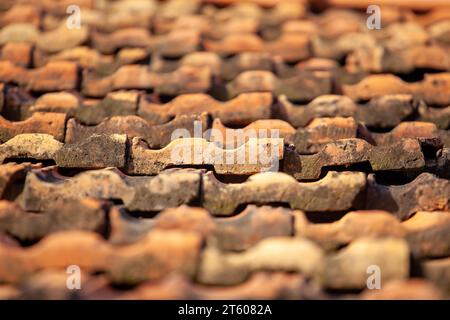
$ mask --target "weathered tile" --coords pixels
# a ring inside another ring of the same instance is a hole
[[[19,3],[12,6],[7,10],[0,14],[0,26],[2,27],[10,24],[17,23],[29,23],[37,27],[39,26],[41,18],[41,12],[40,8],[32,4],[23,4]]]
[[[323,283],[325,287],[335,289],[362,289],[367,287],[367,282],[370,275],[367,270],[372,266],[379,267],[381,283],[385,283],[392,280],[402,280],[408,278],[409,274],[409,251],[408,246],[405,240],[401,239],[385,238],[387,239],[360,239],[353,242],[347,247],[336,253],[327,256],[326,265],[326,269]]]
[[[69,29],[64,22],[53,30],[41,32],[36,26],[28,23],[16,23],[3,27],[0,31],[0,43],[3,44],[9,42],[24,42],[34,44],[41,50],[52,53],[61,51],[65,49],[72,48],[81,45],[88,40],[89,32],[85,25],[79,28]]]
[[[448,19],[447,21],[441,21],[436,23],[432,25],[428,28],[428,32],[433,40],[442,45],[446,46],[449,44],[450,40],[449,36],[450,26]]]
[[[209,140],[214,142],[214,141],[228,147],[238,146],[246,142],[251,138],[263,137],[274,138],[276,136],[284,140],[285,143],[291,143],[295,130],[290,124],[284,121],[276,119],[268,119],[258,120],[251,123],[243,128],[235,129],[226,126],[222,123],[220,118],[216,118],[213,122],[211,127],[212,131]]]
[[[171,96],[186,93],[200,93],[207,92],[211,86],[211,71],[208,67],[197,68],[189,66],[182,66],[173,72],[160,74],[149,71],[147,66],[141,65],[126,65],[121,67],[110,76],[100,77],[93,73],[85,71],[83,75],[82,93],[88,96],[97,97],[102,97],[111,91],[125,89],[143,89],[152,90],[157,93]]]
[[[357,205],[360,193],[364,190],[366,183],[366,178],[363,173],[355,172],[330,172],[322,179],[316,182],[300,183],[286,173],[276,172],[260,173],[252,176],[243,183],[223,183],[216,179],[213,173],[209,172],[203,176],[203,206],[213,214],[221,216],[227,216],[232,215],[240,204],[256,203],[254,204],[287,203],[292,208],[307,211],[342,211],[347,210]]]
[[[341,35],[336,39],[328,39],[320,37],[314,37],[311,41],[312,50],[314,56],[322,58],[329,58],[337,60],[341,59],[353,51],[362,48],[371,48],[375,47],[377,43],[376,38],[372,34],[368,33],[347,33],[342,35]]]
[[[30,275],[40,269],[65,269],[71,265],[78,265],[83,271],[105,271],[112,282],[127,284],[134,284],[142,281],[158,279],[173,272],[192,277],[196,269],[201,243],[200,239],[196,234],[170,231],[154,231],[137,243],[126,246],[116,247],[107,243],[96,234],[84,231],[68,231],[50,235],[34,246],[27,248],[13,248],[0,246],[0,278],[2,282],[13,283],[18,281],[25,276]]]
[[[215,118],[220,118],[225,125],[247,125],[254,121],[261,119],[268,119],[271,115],[271,108],[273,101],[271,93],[244,93],[231,100],[226,102],[220,102],[205,94],[185,94],[178,96],[169,102],[162,105],[150,102],[145,99],[141,99],[139,105],[138,115],[145,119],[152,124],[159,124],[167,122],[176,115],[189,114],[199,114],[203,112],[207,112]]]
[[[144,300],[189,299],[215,299],[219,300],[238,299],[300,299],[326,299],[326,294],[322,292],[316,284],[310,282],[303,275],[278,272],[257,272],[252,275],[244,282],[240,284],[225,287],[217,286],[207,286],[191,283],[185,278],[178,276],[171,276],[159,282],[145,283],[138,287],[133,291],[125,293],[120,297],[121,299]]]
[[[418,177],[411,182],[403,185],[386,185],[378,184],[373,175],[369,175],[368,180],[367,188],[366,209],[373,209],[390,211],[402,220],[406,220],[415,213],[421,211],[441,211],[449,210],[450,198],[450,182],[445,179],[441,179],[429,173],[421,173]]]
[[[24,159],[47,160],[54,160],[58,151],[62,148],[63,144],[48,134],[35,134],[32,133],[28,134],[21,134],[17,135],[0,145],[0,163],[2,163],[6,160],[11,159]]]
[[[249,249],[264,239],[272,237],[289,236],[292,234],[292,216],[289,210],[281,208],[272,208],[267,206],[259,207],[250,205],[241,213],[229,218],[212,218],[206,210],[182,206],[176,209],[167,209],[155,217],[154,228],[167,230],[165,229],[187,230],[194,231],[207,237],[208,241],[212,243],[222,250],[229,251],[240,251]]]
[[[20,299],[39,300],[65,300],[76,299],[80,296],[78,290],[68,290],[67,285],[67,273],[61,270],[44,270],[32,274],[28,276],[20,283],[19,287],[21,291]],[[89,275],[85,273],[81,273],[81,279],[80,283],[82,287]]]
[[[31,45],[26,43],[14,43],[8,42],[2,47],[0,55],[0,59],[9,61],[15,65],[25,68],[30,67],[32,60],[32,51],[33,49]]]
[[[99,199],[114,200],[120,199],[128,210],[135,211],[156,211],[192,202],[198,197],[200,181],[200,175],[198,171],[189,169],[181,170],[174,169],[165,171],[154,177],[140,177],[126,176],[116,169],[93,170],[82,172],[72,177],[66,177],[57,173],[54,167],[40,171],[32,171],[27,176],[23,193],[19,196],[18,201],[22,208],[28,211],[40,211],[47,210],[57,199],[70,200],[78,200],[88,197]]]
[[[19,164],[10,162],[5,164],[0,165],[0,199],[4,199],[8,192],[11,187],[15,186],[17,182],[25,178],[27,172],[33,169],[37,169],[41,167],[41,164],[21,163]]]
[[[290,271],[299,272],[311,278],[316,278],[320,277],[323,271],[325,258],[321,248],[308,240],[299,238],[279,237],[264,240],[251,248],[241,253],[224,253],[213,247],[208,247],[203,251],[197,279],[200,283],[214,285],[228,285],[241,283],[250,276],[252,272],[267,270]]]
[[[63,50],[57,53],[48,53],[39,49],[35,49],[32,55],[33,63],[35,67],[41,67],[45,66],[48,62],[63,61],[70,61],[75,62],[83,68],[96,70],[104,68],[104,65],[113,64],[117,61],[113,59],[113,57],[100,54],[97,50],[90,48],[86,46],[79,46],[72,48]]]
[[[432,105],[447,106],[450,104],[450,99],[444,94],[450,90],[450,74],[446,73],[442,73],[438,74],[426,74],[423,81],[408,83],[393,75],[386,74],[376,75],[371,75],[365,78],[358,83],[353,85],[343,85],[343,93],[352,99],[358,101],[363,100],[367,100],[384,95],[397,94],[412,94],[423,99],[428,104]]]
[[[147,0],[2,0],[0,8],[0,299],[442,299],[450,297],[448,250],[450,188],[450,115],[449,82],[450,8],[445,0],[395,1],[398,6],[382,7],[382,29],[367,31],[367,0],[286,1],[282,0],[169,0],[165,1]],[[79,265],[82,272],[82,290],[67,290],[67,265]],[[382,290],[367,290],[370,273],[380,267]],[[67,26],[76,17],[66,10],[74,4],[82,10],[80,29]],[[242,151],[244,163],[212,158],[215,152],[235,157]],[[254,164],[249,142],[262,147]],[[272,152],[276,159],[271,166],[260,161]],[[211,149],[197,151],[194,142]],[[187,157],[173,159],[173,153]]]
[[[21,294],[20,290],[14,286],[10,285],[0,285],[0,300],[14,300],[19,298]]]
[[[121,168],[125,167],[126,161],[127,137],[126,135],[114,134],[110,135],[98,134],[94,134],[85,139],[70,143],[65,143],[56,153],[54,159],[58,166],[64,168],[72,168],[95,169],[109,167],[114,167]]]
[[[111,33],[105,33],[105,34],[97,32],[92,32],[92,43],[93,47],[103,54],[112,54],[119,49],[126,47],[148,48],[151,44],[152,40],[150,33],[147,29],[143,28],[125,28],[118,30]]]
[[[440,212],[442,211],[429,212],[419,211],[413,216],[401,224],[407,231],[406,238],[413,254],[420,257],[445,257],[450,255],[450,234],[449,230],[450,226],[450,212]]]
[[[347,166],[360,163],[369,163],[372,171],[388,171],[415,170],[425,168],[425,160],[418,140],[407,138],[386,146],[374,146],[361,139],[344,139],[328,143],[317,153],[310,155],[300,155],[291,153],[291,156],[285,156],[285,171],[293,175],[297,180],[318,179],[326,167]]]
[[[47,211],[37,214],[23,211],[15,202],[0,201],[0,232],[5,232],[23,241],[32,240],[30,241],[38,240],[52,233],[68,230],[81,230],[102,232],[106,225],[106,214],[107,204],[98,201],[86,198],[79,201],[56,202]]]
[[[159,53],[153,53],[151,57],[150,70],[155,72],[162,73],[174,71],[182,66],[199,67],[197,68],[205,67],[209,68],[212,75],[218,77],[222,76],[222,66],[225,62],[215,53],[202,51],[198,51],[184,55],[181,59],[174,59],[161,56]]]
[[[194,277],[197,271],[202,243],[200,236],[191,232],[169,231],[155,231],[150,233],[143,239],[137,243],[122,247],[118,250],[110,247],[111,252],[107,260],[106,268],[110,277],[112,282],[129,284],[133,284],[148,280],[152,280],[159,279],[172,273],[184,275],[188,277]]]
[[[76,89],[78,84],[78,73],[76,64],[69,62],[52,62],[41,68],[28,70],[14,65],[9,61],[0,61],[0,81],[7,82],[13,82],[30,90],[42,92],[48,91],[69,90]]]
[[[422,146],[427,146],[439,149],[447,144],[447,131],[438,129],[436,125],[432,123],[415,121],[402,122],[390,131],[381,133],[369,131],[362,123],[359,123],[352,118],[335,117],[331,118],[317,118],[313,120],[304,128],[298,128],[293,139],[296,150],[300,153],[314,153],[320,151],[327,143],[339,140],[353,138],[360,138],[365,140],[371,144],[380,146],[394,144],[406,138],[417,139]]]
[[[427,260],[422,263],[422,267],[423,271],[425,277],[431,281],[436,285],[446,292],[447,296],[450,292],[450,258],[439,259]]]
[[[294,62],[310,57],[309,40],[310,40],[308,36],[300,34],[288,34],[290,33],[281,35],[278,39],[271,41],[265,41],[256,35],[252,34],[231,34],[222,39],[217,41],[213,40],[205,40],[203,43],[207,51],[217,52],[222,55],[226,55],[237,54],[245,52],[268,52],[273,55],[280,55],[285,61]]]
[[[417,69],[429,69],[445,71],[450,70],[450,52],[442,47],[438,46],[429,46],[423,45],[402,50],[390,51],[386,51],[383,47],[363,48],[357,50],[351,54],[348,58],[346,67],[348,71],[354,73],[361,72],[384,73],[390,72],[395,73],[406,74],[414,71]]]
[[[221,73],[221,75],[224,79],[229,80],[235,79],[238,75],[246,71],[256,70],[265,71],[272,71],[274,62],[273,57],[270,53],[264,52],[244,52],[232,57],[228,59],[222,59],[223,63]]]
[[[170,143],[172,134],[175,130],[180,129],[186,130],[192,136],[194,136],[195,123],[200,124],[202,132],[206,131],[208,126],[208,118],[206,112],[199,115],[181,115],[177,116],[172,120],[167,123],[159,125],[150,125],[147,121],[140,117],[136,116],[115,116],[107,118],[95,126],[86,126],[80,123],[75,119],[70,119],[67,124],[67,130],[65,138],[65,143],[73,143],[84,140],[95,134],[103,134],[107,135],[116,134],[126,134],[129,138],[140,137],[148,144],[150,148],[162,148]]]
[[[402,280],[392,281],[382,286],[381,290],[374,290],[366,289],[362,294],[362,299],[373,300],[439,300],[444,298],[440,290],[430,282],[420,279],[412,279],[410,280]]]
[[[66,115],[57,113],[44,113],[36,112],[29,118],[23,121],[17,122],[9,121],[0,116],[0,142],[3,143],[20,134],[31,133],[47,134],[53,136],[56,140],[63,141],[65,133],[65,129]]]
[[[421,145],[434,146],[440,148],[445,139],[445,135],[444,131],[440,131],[435,124],[431,123],[415,121],[409,122],[402,122],[392,130],[390,132],[382,133],[371,133],[371,137],[372,137],[377,145],[387,145],[395,143],[401,140],[401,139],[410,138],[418,139]]]
[[[132,140],[129,150],[129,157],[127,162],[126,173],[135,175],[137,174],[144,175],[156,174],[169,167],[184,166],[212,166],[218,174],[241,175],[247,175],[278,168],[279,162],[284,157],[284,144],[282,139],[276,138],[266,138],[262,139],[254,138],[250,139],[244,144],[233,149],[225,149],[217,145],[202,138],[186,138],[176,139],[170,142],[166,147],[156,150],[150,149],[148,145],[141,139],[135,136]]]
[[[236,251],[247,250],[264,239],[274,237],[290,236],[293,232],[293,223],[292,225],[293,216],[290,210],[282,208],[274,208],[267,206],[258,207],[250,205],[242,212],[232,217],[222,218],[215,218],[216,229],[213,235],[214,243],[222,250],[229,250]]]
[[[108,241],[113,244],[118,245],[128,244],[133,243],[145,236],[148,232],[154,228],[155,220],[153,219],[143,219],[134,217],[128,213],[124,207],[115,206],[110,209],[109,213],[110,229],[108,237]]]
[[[431,173],[441,178],[450,179],[450,149],[448,148],[443,148],[436,153],[436,159],[431,159],[427,161],[427,165],[426,166],[427,172]]]
[[[239,94],[249,92],[262,92],[267,91],[271,92],[275,95],[284,95],[289,99],[295,101],[309,101],[321,95],[332,94],[332,85],[331,80],[327,73],[317,72],[300,72],[294,77],[284,79],[276,77],[272,72],[266,71],[245,71],[239,75],[232,81],[227,86],[228,93],[230,97],[234,97]]]
[[[258,207],[250,205],[241,213],[229,218],[213,218],[208,211],[202,208],[190,207],[183,205],[177,208],[169,208],[162,211],[152,219],[142,219],[133,217],[120,208],[116,207],[111,209],[110,214],[111,231],[109,237],[109,241],[115,244],[125,244],[134,242],[146,235],[151,229],[192,231],[202,236],[208,243],[212,243],[220,249],[226,251],[239,251],[246,250],[264,239],[279,236],[290,236],[293,232],[293,216],[288,209],[274,208],[268,206]]]
[[[317,118],[313,120],[304,128],[298,128],[293,135],[293,143],[297,152],[301,154],[315,153],[320,151],[328,143],[333,141],[351,138],[360,138],[362,129],[353,118],[335,117],[332,118]]]
[[[304,127],[315,118],[324,117],[352,117],[370,127],[392,128],[413,114],[416,106],[416,102],[411,95],[386,95],[378,98],[374,98],[364,105],[355,104],[352,100],[345,96],[325,95],[315,99],[305,106],[297,106],[289,102],[285,96],[280,96],[276,112],[280,115],[280,118],[289,122],[295,127]]]
[[[84,26],[80,26],[80,28],[75,28],[71,29],[67,28],[66,23],[64,23],[57,28],[53,30],[46,32],[40,34],[36,42],[36,46],[41,50],[52,53],[61,51],[65,49],[76,47],[88,41],[89,37],[89,32],[88,28]]]
[[[421,105],[418,109],[419,117],[420,121],[424,121],[431,122],[435,124],[441,129],[449,129],[450,127],[450,106],[445,108],[431,108],[424,106],[426,105]]]

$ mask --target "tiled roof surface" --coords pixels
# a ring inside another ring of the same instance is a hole
[[[450,5],[447,0],[374,1],[340,0],[316,1],[298,0],[0,0],[0,299],[444,299],[450,297]],[[366,7],[372,4],[381,4],[381,30],[368,30]],[[81,272],[81,289],[67,288],[68,268],[75,265]],[[374,266],[380,269],[381,290],[368,288],[368,279]],[[70,28],[68,6],[80,9],[81,25]],[[251,132],[277,130],[278,136],[250,136]],[[254,150],[258,150],[257,160],[251,161]],[[226,162],[243,156],[240,163]],[[178,151],[190,151],[174,159]]]

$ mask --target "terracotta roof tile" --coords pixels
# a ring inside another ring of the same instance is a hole
[[[107,169],[86,171],[71,177],[63,176],[57,173],[54,167],[39,171],[33,171],[27,177],[23,191],[18,200],[22,208],[29,211],[40,211],[48,209],[56,199],[71,200],[83,199],[84,196],[109,200],[121,199],[127,209],[134,211],[157,211],[165,208],[192,202],[198,198],[200,175],[198,171],[190,169],[172,169],[153,177],[126,176],[116,169]]]
[[[368,177],[368,187],[366,208],[375,209],[387,210],[393,213],[401,219],[405,220],[409,218],[415,213],[421,211],[448,210],[449,203],[450,187],[448,180],[439,178],[429,173],[423,173],[411,182],[403,185],[393,185],[391,186],[378,184],[372,175]]]
[[[204,193],[203,206],[214,214],[224,216],[231,215],[240,204],[254,203],[259,204],[268,203],[287,203],[294,209],[298,209],[306,211],[336,211],[347,210],[353,207],[358,200],[359,193],[365,188],[366,182],[366,176],[362,173],[356,173],[348,172],[342,173],[334,172],[330,172],[322,179],[316,182],[300,183],[290,176],[281,172],[273,173],[262,173],[252,176],[246,181],[242,183],[232,184],[223,184],[210,172],[203,176],[203,187]],[[321,201],[311,201],[309,199],[319,197]]]
[[[0,299],[448,299],[450,291],[449,237],[450,193],[450,7],[447,0],[394,0],[388,1],[316,0],[165,0],[2,0],[0,8]],[[67,267],[73,263],[82,269],[82,289],[75,292],[66,289]],[[368,29],[366,7],[371,4],[382,5],[381,30]],[[368,266],[380,267],[382,290],[367,289]],[[80,28],[68,26],[74,17],[67,11],[69,4],[81,8]]]

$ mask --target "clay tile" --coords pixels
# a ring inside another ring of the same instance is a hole
[[[284,96],[280,96],[276,112],[283,119],[289,122],[295,127],[304,127],[315,118],[326,117],[353,117],[358,121],[363,123],[369,127],[374,127],[391,128],[397,125],[413,113],[416,107],[416,103],[411,95],[387,95],[371,99],[368,103],[359,105],[354,103],[351,99],[345,96],[329,95],[323,95],[313,100],[307,105],[299,107],[293,104]]]
[[[42,214],[29,213],[24,211],[16,204],[12,202],[0,201],[0,230],[6,232],[23,241],[30,240],[38,240],[49,234],[66,230],[79,230],[96,231],[101,232],[105,226],[105,205],[98,201],[88,199],[84,199],[79,201],[69,201],[65,203],[56,203],[47,211]]]
[[[292,177],[284,173],[278,172],[268,172],[256,174],[252,176],[246,181],[242,183],[228,184],[222,183],[216,179],[212,173],[208,173],[203,176],[204,191],[203,206],[208,209],[211,213],[222,216],[228,216],[233,214],[239,204],[257,203],[255,204],[287,203],[294,209],[314,212],[317,211],[343,211],[355,206],[358,200],[358,194],[365,188],[365,176],[363,173],[349,172],[341,173],[333,172],[329,172],[323,179],[316,182],[304,183],[299,183]],[[320,202],[309,201],[318,197],[322,198]]]
[[[372,48],[376,46],[377,42],[373,35],[366,33],[347,33],[342,35],[337,39],[332,39],[332,40],[316,36],[311,41],[313,56],[321,58],[325,58],[337,60],[341,59],[353,51],[360,48]]]
[[[12,122],[0,117],[0,142],[3,143],[17,135],[27,133],[40,133],[52,135],[57,140],[61,141],[64,140],[66,115],[57,113],[44,113],[36,112],[29,118],[23,121],[17,122]]]
[[[293,135],[293,143],[297,152],[302,153],[315,153],[322,149],[325,144],[334,141],[338,140],[358,137],[358,123],[352,118],[334,117],[336,118],[315,118],[306,128],[298,128]]]
[[[386,74],[382,75],[371,75],[365,78],[355,85],[343,85],[343,90],[344,94],[357,101],[366,100],[384,95],[395,94],[411,94],[421,98],[428,104],[435,105],[449,105],[450,101],[445,94],[449,89],[450,83],[450,75],[446,73],[439,74],[425,75],[424,80],[418,82],[408,83],[395,76]]]
[[[16,43],[10,42],[5,44],[1,50],[0,59],[9,61],[15,65],[25,68],[31,65],[32,57],[32,45],[25,43]]]
[[[438,288],[430,282],[422,279],[413,279],[409,280],[402,280],[392,281],[388,283],[380,290],[372,290],[366,289],[362,294],[362,299],[373,300],[438,300],[442,299],[442,294]]]
[[[140,94],[135,91],[118,91],[109,93],[100,101],[97,100],[93,101],[85,100],[72,112],[70,112],[76,119],[88,125],[93,125],[98,124],[103,120],[109,117],[118,116],[136,115],[137,111]]]
[[[47,210],[57,199],[72,200],[82,199],[86,197],[109,200],[120,199],[129,211],[156,211],[194,201],[198,198],[200,175],[198,171],[189,169],[181,170],[167,170],[154,177],[138,177],[126,176],[116,169],[109,169],[93,170],[82,172],[72,177],[63,176],[57,173],[54,168],[41,171],[33,171],[28,174],[25,183],[24,190],[17,200],[23,209],[30,211],[38,211]]]
[[[96,32],[92,32],[92,37],[93,47],[103,54],[112,54],[118,49],[126,47],[136,47],[147,48],[150,46],[152,39],[149,31],[144,28],[124,28],[109,34],[104,34]]]
[[[419,142],[414,139],[403,139],[393,144],[385,146],[373,146],[364,140],[360,139],[344,139],[328,143],[318,152],[312,155],[301,155],[291,154],[287,156],[285,161],[286,171],[294,176],[297,180],[308,179],[318,179],[325,167],[342,166],[347,166],[353,164],[368,162],[373,171],[385,171],[414,170],[423,168],[425,165],[425,160]]]
[[[435,123],[438,128],[442,129],[446,129],[450,128],[450,106],[445,108],[431,108],[426,106],[422,104],[418,109],[419,115],[419,121],[423,121]]]
[[[297,62],[310,56],[309,45],[309,36],[300,34],[287,33],[272,41],[266,42],[259,37],[253,34],[231,34],[222,39],[217,41],[211,40],[205,40],[204,43],[206,50],[219,53],[219,54],[226,55],[248,52],[268,52],[273,55],[278,55],[288,62]]]
[[[240,251],[249,249],[264,239],[274,237],[290,236],[293,232],[292,223],[293,216],[290,210],[282,208],[274,208],[267,206],[260,207],[249,205],[244,211],[239,214],[232,217],[214,219],[216,227],[213,233],[214,242],[221,250]]]
[[[368,181],[368,187],[366,203],[366,209],[373,209],[386,210],[394,213],[399,219],[406,220],[415,213],[421,211],[448,210],[449,208],[450,185],[448,181],[444,179],[440,179],[433,175],[428,173],[421,173],[418,177],[411,182],[403,185],[395,185],[391,186],[378,184],[375,180],[373,176],[369,176]]]
[[[14,23],[16,24],[11,24],[1,29],[0,34],[0,43],[13,42],[24,42],[37,45],[36,46],[41,50],[52,53],[75,47],[80,45],[87,41],[88,37],[88,29],[83,26],[79,29],[70,29],[66,27],[65,23],[63,23],[55,29],[47,32],[40,32],[38,28],[29,23]]]
[[[18,159],[22,158],[25,159],[48,160],[54,160],[57,152],[60,150],[63,144],[55,139],[51,135],[45,134],[19,134],[4,143],[0,145],[0,162],[2,163],[8,159]]]
[[[17,182],[24,179],[28,171],[35,169],[40,168],[41,164],[22,163],[18,164],[14,163],[8,163],[0,165],[0,199],[5,199],[9,191],[15,186],[17,186]]]
[[[241,253],[224,253],[213,247],[207,247],[202,255],[202,260],[197,278],[200,283],[215,285],[228,285],[241,283],[247,279],[253,272],[264,270],[277,270],[299,272],[311,278],[317,278],[321,276],[324,268],[324,255],[321,249],[316,245],[308,240],[299,238],[279,237],[266,239],[249,249]]]
[[[321,95],[331,94],[331,78],[324,73],[316,72],[299,72],[296,76],[285,79],[278,78],[272,73],[268,71],[245,71],[238,76],[226,86],[230,97],[233,97],[241,93],[250,92],[262,92],[267,91],[271,92],[275,95],[285,95],[288,99],[296,101],[309,101]]]
[[[96,126],[85,126],[79,123],[74,119],[70,119],[67,124],[67,129],[65,139],[65,143],[72,143],[86,139],[90,136],[96,134],[103,134],[107,135],[116,134],[126,134],[129,138],[140,137],[148,144],[150,148],[161,148],[169,144],[172,133],[178,129],[187,130],[191,136],[194,136],[195,123],[200,124],[203,133],[208,127],[208,121],[207,114],[204,113],[200,115],[181,115],[177,116],[172,120],[167,123],[153,126],[139,116],[115,116],[104,120]]]
[[[30,90],[35,91],[52,91],[76,89],[78,82],[78,73],[76,64],[69,62],[52,62],[41,68],[29,70],[14,66],[10,61],[0,61],[0,81],[9,82],[13,82]]]
[[[275,138],[275,135],[280,138],[284,139],[285,143],[291,143],[295,130],[289,123],[276,119],[258,120],[251,123],[244,128],[234,129],[224,126],[219,117],[212,122],[212,132],[209,140],[213,142],[221,143],[225,146],[230,147],[237,146],[248,141],[252,137],[256,138],[257,137],[266,136],[270,138]],[[243,132],[243,137],[238,135]]]
[[[450,55],[448,51],[439,46],[420,45],[406,49],[390,51],[386,50],[381,47],[377,47],[368,49],[359,49],[350,54],[347,60],[346,69],[352,73],[362,72],[385,73],[389,72],[407,74],[419,69],[429,69],[447,71],[450,69]]]
[[[325,287],[335,289],[362,289],[367,287],[367,271],[370,266],[376,266],[380,268],[381,272],[381,282],[385,283],[389,281],[406,279],[409,275],[409,251],[408,246],[405,240],[393,238],[379,239],[366,239],[362,238],[353,242],[347,247],[338,252],[327,257],[326,270],[323,283]]]
[[[82,26],[78,29],[69,29],[64,23],[61,26],[54,30],[50,31],[40,34],[40,35],[36,42],[36,46],[41,50],[52,53],[75,47],[81,45],[88,40],[89,34],[87,27]]]
[[[271,93],[244,93],[229,101],[225,102],[220,102],[209,96],[204,94],[187,94],[178,96],[171,101],[163,105],[150,103],[145,99],[140,100],[138,115],[145,119],[152,124],[158,124],[165,123],[173,117],[177,115],[207,112],[215,118],[220,118],[225,125],[247,125],[256,120],[270,118],[273,99]]]
[[[223,287],[217,286],[204,286],[187,281],[187,279],[179,276],[171,276],[157,283],[146,283],[140,286],[133,291],[124,294],[120,298],[137,300],[170,299],[194,298],[199,299],[217,299],[221,300],[234,299],[276,299],[281,298],[304,299],[318,299],[325,298],[326,294],[322,292],[317,285],[309,282],[307,278],[299,274],[292,274],[280,272],[255,272],[250,278],[241,284]]]
[[[151,72],[147,66],[139,65],[128,65],[120,67],[116,72],[108,76],[102,77],[85,71],[83,78],[82,91],[85,95],[96,97],[104,97],[109,91],[124,89],[150,89],[157,93],[171,96],[186,93],[199,93],[208,91],[211,86],[211,71],[208,67],[197,68],[189,66],[182,66],[173,72],[162,74]]]
[[[102,55],[96,50],[90,48],[86,46],[78,46],[73,48],[65,49],[57,53],[48,53],[39,49],[35,49],[33,53],[33,62],[35,67],[41,67],[51,61],[70,61],[75,62],[83,68],[90,69],[94,69],[101,68],[105,65],[112,64],[114,60],[109,56]]]
[[[137,243],[122,247],[118,250],[113,251],[111,246],[111,253],[107,259],[107,271],[111,281],[116,283],[133,284],[148,280],[158,280],[172,273],[183,275],[192,279],[197,272],[202,244],[201,237],[197,234],[191,232],[169,231],[155,230]]]
[[[330,223],[304,223],[304,216],[296,217],[296,235],[308,238],[318,243],[326,249],[336,249],[343,245],[346,245],[361,238],[372,238],[377,239],[393,237],[394,238],[405,238],[406,231],[397,218],[388,212],[382,211],[354,211],[346,214],[338,221]]]
[[[164,148],[157,150],[153,150],[149,149],[147,144],[139,138],[135,137],[132,141],[128,163],[126,170],[127,174],[156,174],[169,167],[184,166],[213,166],[215,171],[220,174],[239,175],[248,175],[277,168],[280,160],[283,159],[283,150],[284,144],[282,139],[276,138],[263,138],[265,139],[252,138],[244,144],[233,149],[225,149],[212,142],[202,138],[192,138],[176,139],[172,141]]]
[[[171,231],[156,231],[149,234],[139,242],[121,247],[115,247],[107,243],[96,234],[84,231],[66,231],[47,236],[36,245],[29,248],[11,248],[0,246],[0,279],[4,282],[17,282],[24,277],[28,276],[40,269],[65,269],[69,265],[76,265],[86,272],[105,271],[112,282],[122,284],[135,284],[142,281],[159,279],[173,272],[192,277],[196,270],[202,240],[196,234]]]
[[[425,260],[421,265],[424,271],[424,277],[431,281],[437,286],[446,292],[450,287],[450,278],[448,270],[450,269],[450,258],[442,258],[444,259],[439,259]]]
[[[413,216],[401,224],[407,229],[407,238],[410,247],[413,253],[418,256],[435,257],[447,257],[450,250],[449,245],[450,241],[447,238],[449,234],[448,230],[450,227],[450,212],[442,212],[438,211],[434,212],[429,212],[419,211]]]
[[[248,249],[257,243],[264,239],[276,236],[289,236],[293,233],[292,222],[293,214],[287,209],[278,208],[249,206],[241,213],[230,218],[213,218],[208,211],[202,208],[194,208],[183,205],[177,208],[169,208],[161,212],[152,219],[135,218],[121,208],[115,206],[110,212],[111,230],[109,241],[115,244],[125,244],[134,242],[142,238],[151,230],[178,230],[195,232],[200,235],[208,242],[225,251],[240,251]]]

